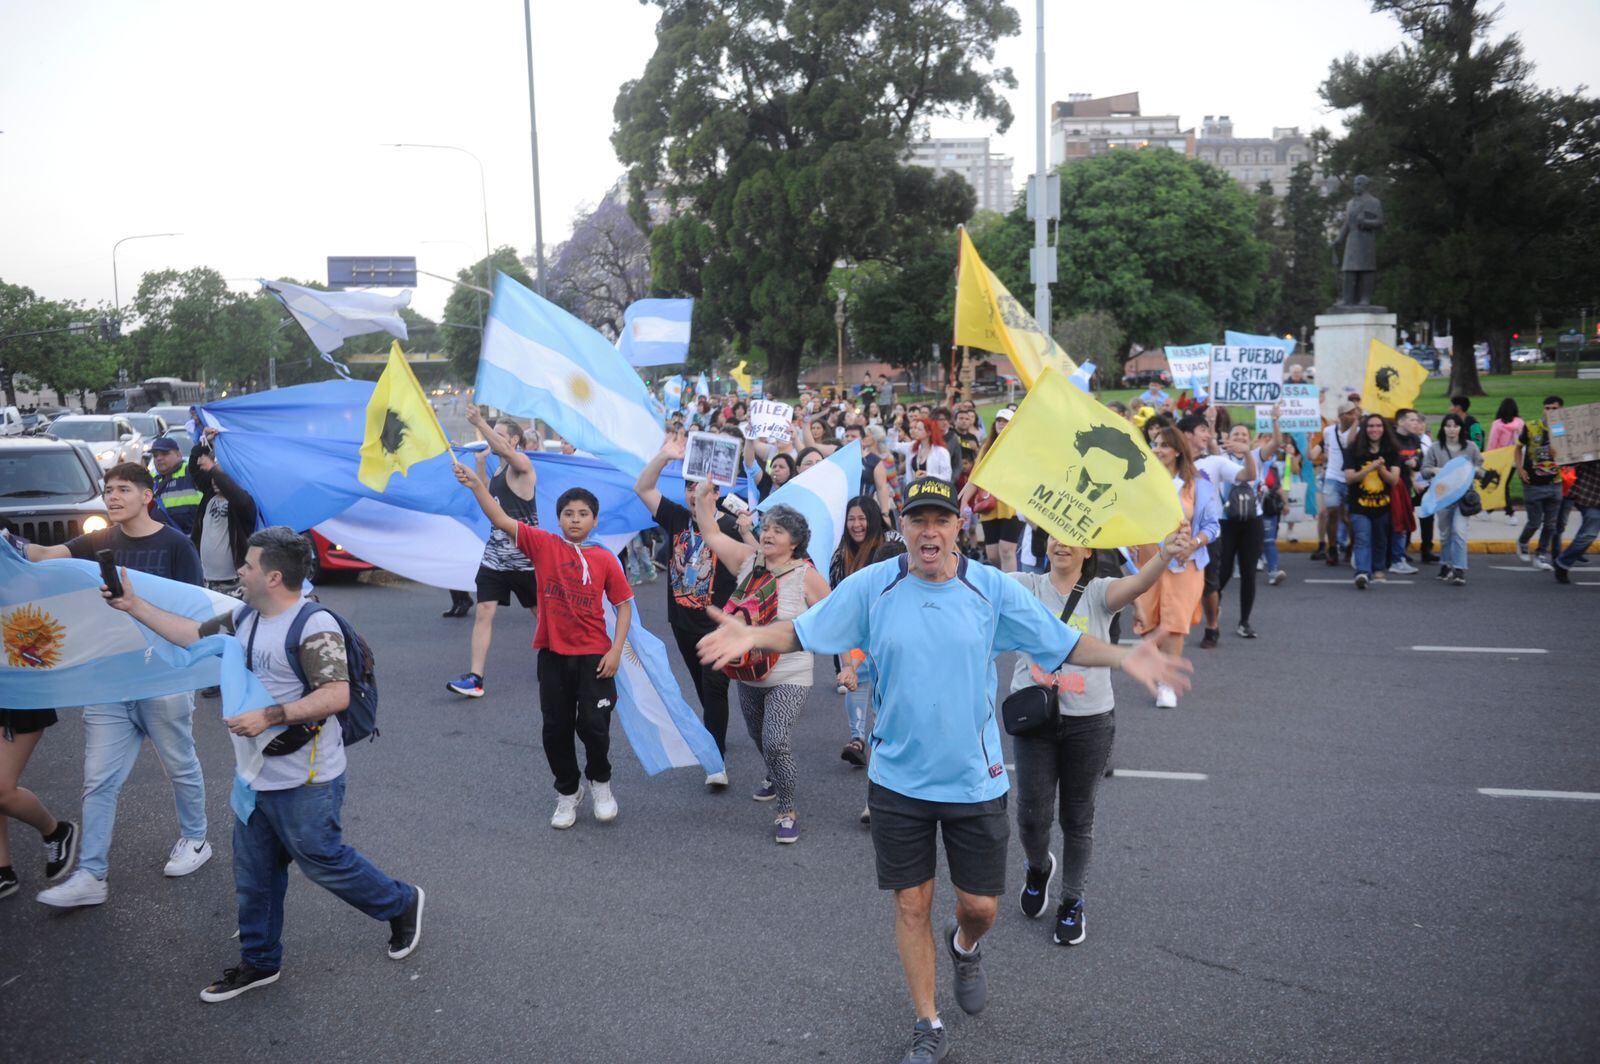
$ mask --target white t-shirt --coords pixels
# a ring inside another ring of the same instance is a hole
[[[306,693],[285,654],[285,643],[291,623],[306,600],[302,598],[297,604],[269,619],[256,614],[240,622],[248,608],[240,607],[233,616],[236,637],[250,650],[250,667],[271,696],[281,704],[300,700]],[[262,769],[252,785],[256,791],[287,790],[312,782],[327,782],[341,775],[347,766],[338,717],[329,717],[315,737],[294,753],[265,758]],[[319,611],[309,618],[303,630],[302,647],[314,636],[331,633],[338,642],[338,660],[343,663],[343,640],[338,625],[326,611]],[[308,676],[314,675],[314,670],[307,666]]]
[[[1219,493],[1225,497],[1228,488],[1244,469],[1244,465],[1224,453],[1204,456],[1195,460],[1195,465],[1217,489]]]
[[[1344,462],[1343,451],[1338,437],[1342,431],[1336,423],[1326,427],[1323,431],[1323,452],[1326,460],[1325,475],[1329,480],[1337,483],[1343,481]]]

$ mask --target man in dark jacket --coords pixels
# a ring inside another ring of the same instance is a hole
[[[252,497],[216,462],[211,445],[217,430],[208,428],[190,456],[188,468],[201,497],[191,535],[200,556],[205,585],[210,589],[238,597],[240,588],[238,571],[248,549],[248,540],[257,526],[257,507]]]

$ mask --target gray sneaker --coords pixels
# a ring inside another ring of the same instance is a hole
[[[955,939],[958,927],[957,919],[950,918],[944,928],[947,950],[952,960],[954,970],[953,981],[954,991],[957,1002],[966,1013],[975,1014],[982,1011],[987,1002],[987,980],[983,970],[981,946],[970,956],[964,956],[956,950]]]
[[[914,1024],[911,1046],[899,1064],[933,1064],[944,1059],[948,1052],[949,1040],[943,1027],[934,1028],[928,1019],[920,1019]]]

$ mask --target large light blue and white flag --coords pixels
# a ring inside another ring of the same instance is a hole
[[[688,356],[694,299],[646,299],[634,302],[625,309],[623,327],[616,346],[631,366],[643,368],[684,363]]]
[[[680,411],[683,405],[683,400],[686,383],[682,374],[666,378],[662,383],[663,406],[666,412],[670,413]]]
[[[662,446],[665,428],[640,377],[603,334],[501,273],[497,277],[479,363],[475,399],[517,416],[542,419],[576,448],[598,456],[635,477]]]
[[[630,743],[644,770],[651,776],[669,768],[686,767],[699,763],[707,774],[724,771],[724,762],[712,736],[685,700],[670,665],[663,643],[645,627],[639,612],[635,607],[616,678],[618,697],[617,712]],[[606,608],[608,633],[615,634],[615,611],[608,602]]]
[[[344,378],[351,379],[348,370],[329,355],[350,337],[383,331],[403,340],[408,339],[407,327],[399,309],[409,304],[410,290],[392,296],[366,291],[321,291],[283,282],[258,279],[260,284],[280,300],[328,363],[336,368]]]
[[[849,501],[860,493],[863,465],[859,440],[852,442],[784,484],[756,506],[757,511],[765,511],[776,505],[786,505],[800,512],[806,519],[810,533],[808,553],[820,572],[826,577],[829,562],[844,532],[845,518]]]

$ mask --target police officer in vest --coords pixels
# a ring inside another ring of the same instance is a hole
[[[183,457],[179,443],[170,437],[161,436],[152,443],[152,457],[155,475],[155,498],[176,527],[186,535],[191,535],[203,495],[190,476],[189,463]]]

